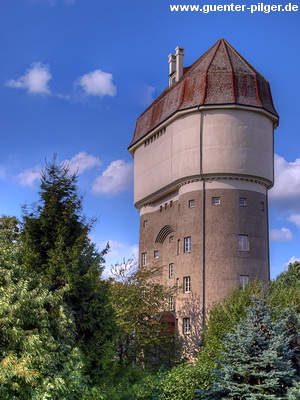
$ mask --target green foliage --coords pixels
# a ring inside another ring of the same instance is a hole
[[[300,314],[300,263],[296,261],[292,264],[289,264],[288,269],[280,274],[274,281],[270,282],[269,295],[269,302],[271,306],[282,310],[289,307],[290,305],[294,306],[297,313]]]
[[[287,400],[299,400],[300,396],[300,382],[295,381],[293,385],[287,392]]]
[[[0,292],[0,399],[61,399],[80,399],[86,390],[86,384],[82,374],[82,365],[80,353],[74,345],[74,338],[75,326],[72,312],[63,301],[64,289],[51,292],[23,269],[19,264],[21,248],[17,243],[9,242],[5,239],[0,241],[0,273],[1,279]]]
[[[217,372],[218,377],[215,381],[213,386],[207,397],[201,398],[218,399],[234,399],[238,400],[242,398],[255,399],[284,399],[288,388],[292,386],[293,380],[297,378],[296,371],[291,361],[294,353],[294,347],[291,343],[295,338],[287,333],[285,328],[290,322],[281,323],[276,323],[272,321],[270,308],[266,304],[264,300],[255,298],[253,305],[248,309],[246,319],[238,324],[234,331],[226,334],[223,341],[224,350],[221,354],[223,366]]]
[[[155,269],[141,267],[135,272],[130,271],[124,272],[129,263],[125,263],[115,268],[115,279],[111,280],[111,297],[115,312],[119,329],[117,344],[117,351],[119,363],[127,365],[133,363],[142,367],[152,368],[169,367],[173,364],[177,357],[176,344],[176,339],[174,334],[166,322],[163,310],[167,310],[169,297],[174,294],[174,288],[169,289],[152,281],[152,277],[158,271]]]
[[[10,217],[11,216],[2,215],[0,218],[0,239],[2,242],[11,243],[17,240],[19,235],[19,223],[18,219],[14,216]]]
[[[188,363],[184,363],[175,367],[170,371],[164,374],[163,378],[159,380],[159,381],[156,387],[158,396],[156,397],[160,400],[179,400],[183,399],[188,400],[193,400],[194,398],[195,390],[198,386],[201,378],[201,371],[193,364]]]
[[[207,323],[204,330],[202,344],[196,362],[196,368],[198,372],[198,387],[205,391],[209,389],[214,379],[214,375],[213,371],[218,368],[218,362],[221,353],[224,349],[223,336],[228,332],[232,332],[238,323],[245,318],[247,307],[251,305],[251,299],[253,295],[262,296],[264,289],[260,281],[253,281],[243,289],[237,290],[231,293],[231,295],[223,301],[214,305],[209,312],[207,319]]]
[[[103,256],[107,249],[100,253],[90,241],[88,234],[93,222],[88,223],[81,215],[82,207],[82,200],[78,193],[76,174],[70,174],[67,165],[56,165],[55,160],[47,165],[41,179],[40,200],[31,211],[25,210],[21,236],[22,245],[24,249],[23,262],[28,272],[38,274],[38,278],[53,292],[64,287],[64,300],[73,313],[75,322],[76,343],[84,355],[84,365],[86,373],[95,383],[101,376],[112,356],[112,343],[114,336],[115,327],[112,308],[111,309],[108,296],[109,284],[101,279]]]

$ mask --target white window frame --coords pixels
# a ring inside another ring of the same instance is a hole
[[[245,251],[245,252],[249,251],[249,239],[248,235],[244,235],[240,234],[238,236],[238,250],[241,251]]]
[[[184,240],[184,253],[190,253],[192,250],[192,240],[190,235],[189,237],[185,237]]]
[[[185,276],[187,277],[183,277],[183,293],[190,293],[191,291],[191,280],[190,276]]]
[[[190,200],[189,201],[189,208],[194,208],[195,206],[195,201],[196,200],[192,199]]]
[[[173,278],[174,276],[174,263],[170,263],[169,266],[169,278]]]
[[[169,311],[175,311],[175,300],[173,296],[169,297]]]
[[[146,266],[147,264],[147,252],[143,252],[142,254],[142,258],[141,256],[142,260],[141,259],[142,262],[142,266]]]
[[[154,258],[157,259],[159,258],[159,250],[154,250]]]
[[[191,332],[191,325],[190,318],[183,318],[182,323],[182,331],[184,335],[189,335]]]
[[[240,285],[244,290],[245,286],[247,286],[249,282],[249,275],[240,275],[239,277]]]
[[[216,206],[220,205],[220,197],[212,197],[212,205]]]

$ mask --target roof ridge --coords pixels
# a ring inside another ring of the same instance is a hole
[[[251,70],[251,72],[256,74],[260,76],[267,81],[265,77],[255,68],[254,69],[253,65],[248,62],[233,46],[228,42],[224,39],[223,39],[225,44],[228,45],[228,46],[233,52],[242,62],[243,64]],[[230,58],[230,55],[229,56]]]
[[[226,44],[225,46],[226,42],[223,38],[221,39],[227,56],[230,67],[231,73],[231,80],[233,95],[234,102],[236,102],[236,97],[234,79],[234,71],[231,59],[229,55],[229,54]]]

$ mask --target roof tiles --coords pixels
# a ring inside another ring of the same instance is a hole
[[[235,104],[254,107],[264,109],[277,117],[278,115],[274,107],[269,82],[257,71],[224,39],[221,39],[189,67],[184,69],[184,73],[180,80],[163,91],[158,97],[144,112],[137,120],[133,139],[130,145],[130,147],[137,142],[144,136],[173,114],[178,111],[198,106],[213,105],[226,105]]]

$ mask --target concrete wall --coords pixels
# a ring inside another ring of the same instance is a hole
[[[208,183],[205,184],[205,204],[203,204],[203,190],[198,188],[203,182],[182,185],[177,194],[164,199],[151,210],[150,206],[141,213],[140,238],[140,253],[147,252],[147,266],[158,266],[160,271],[155,278],[160,283],[167,286],[179,285],[176,297],[176,317],[178,321],[178,328],[181,333],[183,318],[190,317],[192,322],[193,332],[187,339],[191,350],[197,348],[201,329],[202,319],[203,295],[206,309],[210,308],[213,303],[222,299],[234,289],[239,287],[239,275],[248,275],[250,280],[258,277],[266,283],[269,279],[268,256],[268,239],[267,198],[258,184],[258,191],[238,189],[234,188],[210,189]],[[163,243],[154,243],[160,230],[166,225],[170,225],[174,231],[168,235]],[[249,251],[238,251],[238,234],[248,235],[249,241]],[[191,277],[191,293],[183,293],[183,279],[186,275]],[[184,237],[192,237],[192,251],[184,254]],[[174,263],[174,277],[169,277],[169,263]],[[220,197],[220,206],[212,205],[212,197]],[[239,198],[246,198],[246,206],[239,206]],[[189,200],[195,200],[195,207],[189,208]],[[159,250],[159,258],[154,258],[154,250]],[[205,291],[203,291],[203,274],[205,278]],[[265,210],[260,209],[263,201]],[[147,227],[143,226],[147,219]],[[180,244],[178,253],[178,240]],[[169,242],[172,235],[173,241]]]
[[[173,182],[186,177],[199,174],[200,163],[199,156],[199,136],[200,116],[198,112],[180,117],[167,126],[165,133],[147,145],[142,144],[134,151],[134,202],[137,203],[148,196]]]
[[[175,185],[187,178],[197,176],[201,173],[208,176],[227,175],[238,175],[256,177],[265,180],[270,186],[273,181],[273,122],[266,116],[251,110],[223,109],[216,109],[199,112],[192,112],[177,118],[167,125],[166,130],[162,135],[149,135],[152,141],[143,142],[137,147],[134,153],[134,200],[135,204],[141,204],[154,194],[165,188]],[[199,148],[202,140],[202,150]]]
[[[238,174],[261,177],[273,183],[273,122],[267,117],[261,114],[249,111],[241,110],[212,110],[203,112],[204,121],[203,126],[203,174]]]

